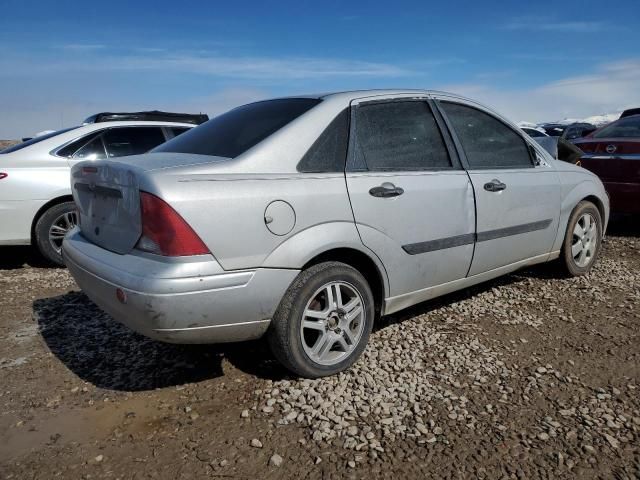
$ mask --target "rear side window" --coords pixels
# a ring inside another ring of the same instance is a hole
[[[173,137],[176,137],[190,129],[186,127],[170,127],[169,129]]]
[[[101,135],[102,131],[97,132],[93,132],[78,139],[68,144],[54,153],[58,156],[69,158],[72,158],[76,152],[78,152],[81,148],[87,144],[93,139]]]
[[[455,131],[461,143],[471,168],[515,168],[534,167],[528,146],[523,138],[511,128],[493,116],[468,106],[449,102],[442,102],[441,104]]]
[[[626,117],[606,126],[595,132],[592,136],[594,138],[604,138],[608,137],[615,138],[636,138],[640,137],[640,115],[634,115],[636,116]]]
[[[78,150],[73,156],[74,159],[83,160],[97,160],[106,158],[105,151],[101,136],[97,136],[92,140]]]
[[[159,127],[123,127],[109,129],[103,136],[105,146],[109,157],[120,157],[145,153],[166,141],[164,135]]]
[[[402,101],[361,105],[357,107],[355,132],[356,154],[359,158],[355,163],[360,165],[364,164],[369,171],[416,171],[451,167],[452,165],[442,136],[430,107],[426,102],[414,101]]]
[[[182,134],[153,150],[155,152],[164,152],[187,153],[234,158],[248,150],[318,104],[321,100],[302,98],[290,98],[259,102],[238,107]]]
[[[298,171],[306,173],[335,172],[344,172],[348,143],[349,115],[349,110],[345,109],[332,121],[313,144],[309,150],[301,160],[298,165]]]

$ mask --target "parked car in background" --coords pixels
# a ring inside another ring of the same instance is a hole
[[[541,124],[540,128],[544,130],[548,135],[555,137],[561,137],[568,141],[572,141],[587,135],[597,129],[595,125],[583,122],[565,123],[549,123]]]
[[[568,124],[554,123],[544,123],[539,125],[540,129],[541,127],[547,135],[557,137],[561,136]]]
[[[143,153],[186,131],[194,126],[192,116],[183,116],[181,122],[172,122],[140,120],[98,122],[52,132],[12,146],[0,151],[0,245],[35,245],[43,256],[52,263],[63,265],[60,253],[63,236],[78,222],[70,187],[70,167],[79,161],[113,158]]]
[[[567,125],[561,135],[562,138],[568,141],[573,142],[577,139],[584,137],[595,131],[598,128],[594,125],[589,123],[579,122]]]
[[[533,138],[547,137],[550,136],[541,129],[534,128],[530,127],[521,127],[522,130],[528,135]]]
[[[584,169],[555,160],[511,122],[474,101],[450,94],[417,90],[377,90],[269,100],[238,107],[154,149],[148,155],[79,163],[72,168],[73,193],[82,221],[64,240],[63,255],[71,274],[88,296],[117,320],[151,338],[174,343],[211,343],[254,339],[266,334],[277,358],[292,371],[309,378],[330,375],[349,367],[363,352],[375,318],[533,264],[557,259],[569,276],[587,273],[596,260],[609,216],[608,200],[600,179]]]
[[[580,162],[581,166],[597,174],[603,182],[611,200],[612,212],[640,214],[640,114],[621,118],[599,129],[587,137],[576,141],[576,145],[586,153],[581,156]]]
[[[640,115],[640,108],[632,108],[623,111],[620,116],[620,118],[623,118],[635,115]]]

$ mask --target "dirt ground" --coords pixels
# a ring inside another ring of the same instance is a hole
[[[64,269],[44,268],[29,248],[0,248],[0,477],[7,479],[96,478],[364,478],[640,478],[640,230],[630,218],[613,223],[598,266],[585,280],[562,279],[544,265],[421,305],[379,322],[366,354],[353,373],[311,383],[288,377],[262,342],[220,346],[177,346],[152,342],[113,322],[84,296]],[[368,413],[330,421],[335,404],[343,412],[347,400]],[[403,406],[414,391],[426,392],[408,410]],[[348,418],[355,441],[349,441],[340,424]],[[385,404],[374,393],[383,392],[392,404],[385,419]],[[317,403],[311,402],[311,390],[324,398]],[[358,445],[360,437],[379,439]],[[389,356],[377,355],[387,345]]]

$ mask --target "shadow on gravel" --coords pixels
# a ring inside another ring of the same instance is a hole
[[[36,300],[33,304],[33,310],[43,338],[52,352],[76,375],[100,388],[125,391],[139,391],[167,387],[206,380],[224,375],[222,364],[224,359],[243,372],[264,379],[279,380],[293,377],[274,358],[264,340],[233,344],[211,345],[176,345],[157,342],[136,333],[115,321],[97,307],[82,292],[71,292],[60,296]],[[540,265],[422,303],[378,320],[373,329],[377,331],[450,304],[467,299],[492,288],[519,282],[527,278],[557,278],[557,270],[548,265]]]
[[[61,296],[36,300],[33,304],[33,310],[42,336],[51,351],[76,375],[100,388],[124,391],[142,391],[211,379],[223,375],[222,362],[224,358],[243,371],[264,378],[283,378],[286,374],[273,358],[264,342],[247,342],[240,344],[214,345],[176,345],[157,342],[136,333],[115,321],[97,307],[82,292],[72,292]]]
[[[0,271],[5,270],[10,270],[22,268],[25,264],[34,267],[50,267],[51,265],[47,264],[42,257],[39,256],[37,251],[30,246],[2,246],[0,249]]]

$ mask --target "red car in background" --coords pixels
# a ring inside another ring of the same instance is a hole
[[[597,130],[586,137],[574,141],[575,145],[585,152],[580,159],[580,165],[598,175],[602,181],[610,197],[611,211],[615,213],[621,213],[640,214],[640,115],[632,115],[617,120]]]

